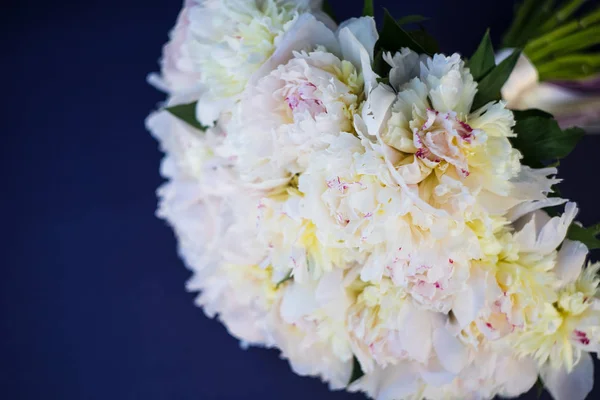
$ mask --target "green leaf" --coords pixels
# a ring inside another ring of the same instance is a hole
[[[291,270],[286,276],[275,285],[276,290],[277,289],[283,284],[288,281],[293,279],[292,272]]]
[[[578,10],[587,0],[572,0],[565,5],[559,10],[554,12],[551,18],[549,19],[539,28],[541,32],[546,32],[554,28],[566,20]]]
[[[530,41],[526,46],[524,50],[526,54],[527,54],[551,44],[556,41],[574,33],[581,31],[600,22],[600,7],[599,9],[585,16],[578,20],[574,20],[567,23]]]
[[[430,19],[429,18],[419,15],[408,15],[397,20],[398,25],[406,25],[418,23],[427,21]]]
[[[349,383],[350,384],[351,384],[365,375],[356,356],[354,356],[353,359],[353,367],[351,377]]]
[[[582,129],[578,128],[561,129],[556,121],[548,114],[538,110],[529,110],[524,112],[515,112],[516,123],[514,130],[517,136],[510,139],[513,146],[520,151],[523,156],[523,163],[532,167],[542,167],[545,162],[559,160],[567,156],[574,148],[585,133]]]
[[[503,45],[504,48],[516,47],[520,41],[519,38],[521,32],[526,25],[533,11],[538,0],[526,0],[521,4],[517,5],[515,11],[515,16],[513,22],[511,26],[504,36]]]
[[[514,21],[504,38],[502,47],[506,48],[523,47],[531,40],[540,34],[540,28],[555,12],[554,6],[555,0],[525,0],[522,5],[518,6],[515,15]]]
[[[475,81],[479,82],[483,78],[495,67],[495,55],[488,28],[479,46],[476,51],[470,59],[468,65]]]
[[[595,75],[600,72],[600,52],[597,54],[575,53],[559,57],[553,60],[536,65],[539,75],[540,81],[555,80],[577,80],[586,78]]]
[[[575,223],[573,223],[569,228],[567,235],[568,239],[581,242],[587,246],[589,250],[600,249],[600,240],[597,238],[600,234],[600,224],[599,224],[586,228]]]
[[[516,121],[520,121],[531,117],[538,117],[550,119],[554,118],[552,114],[549,113],[542,110],[536,109],[527,109],[525,110],[514,110],[512,111]]]
[[[192,103],[183,104],[167,107],[166,106],[165,110],[172,114],[172,115],[185,122],[189,125],[197,129],[202,131],[206,131],[207,127],[199,123],[196,118],[196,111],[197,101]]]
[[[536,399],[539,400],[541,397],[544,391],[544,385],[540,377],[539,379],[539,376],[536,382]]]
[[[328,0],[324,0],[322,5],[322,9],[324,13],[325,13],[335,22],[337,22],[337,20],[332,6]]]
[[[388,76],[391,69],[391,66],[383,59],[383,55],[384,53],[382,49],[379,49],[375,55],[373,65],[373,69],[378,75],[382,77],[386,77]]]
[[[374,4],[373,0],[365,0],[364,3],[363,12],[362,16],[367,16],[374,17]]]
[[[543,47],[533,51],[531,51],[526,55],[535,63],[540,62],[549,57],[554,57],[569,54],[579,50],[584,50],[592,48],[600,43],[600,25],[596,25],[556,40]]]
[[[494,68],[479,82],[478,91],[474,100],[472,109],[475,110],[483,106],[491,101],[496,101],[501,99],[501,90],[504,84],[507,80],[512,72],[520,56],[521,52],[520,50],[515,50],[511,55]]]
[[[383,26],[377,46],[378,50],[382,48],[387,51],[394,52],[399,51],[401,48],[406,47],[420,54],[428,53],[412,36],[401,27],[391,15],[387,9],[384,9],[384,17]]]
[[[429,54],[439,53],[439,45],[436,39],[423,29],[411,31],[409,33],[414,40]]]

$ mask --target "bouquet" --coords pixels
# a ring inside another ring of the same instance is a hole
[[[373,1],[366,1],[362,17],[336,23],[327,5],[315,0],[186,0],[163,56],[161,74],[150,76],[151,83],[169,93],[166,102],[148,118],[147,125],[166,153],[160,171],[167,181],[159,190],[158,216],[168,221],[177,235],[181,257],[194,273],[186,288],[199,293],[196,302],[209,317],[217,317],[243,345],[277,348],[297,374],[320,377],[333,390],[361,391],[376,399],[482,399],[497,396],[516,397],[540,382],[556,400],[584,399],[593,387],[593,355],[600,347],[599,264],[587,262],[589,251],[600,247],[600,226],[585,227],[576,221],[578,207],[558,193],[558,162],[570,153],[585,131],[570,126],[574,119],[591,128],[600,111],[597,97],[580,91],[597,74],[600,65],[592,47],[598,40],[600,9],[587,14],[572,29],[571,19],[582,1],[573,1],[563,7],[538,7],[526,0],[505,39],[505,49],[496,55],[488,33],[471,57],[440,53],[435,40],[422,27],[423,17],[394,18],[386,11],[379,31],[375,23]],[[561,110],[558,121],[549,111]]]

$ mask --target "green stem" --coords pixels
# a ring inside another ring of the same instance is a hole
[[[572,0],[558,11],[553,18],[549,19],[540,29],[541,32],[546,32],[551,30],[561,23],[568,19],[572,15],[588,0]]]
[[[541,81],[552,79],[579,79],[584,78],[596,73],[600,70],[600,54],[573,54],[567,56],[561,57],[537,67],[539,75]]]
[[[516,11],[516,16],[514,21],[509,30],[506,34],[503,41],[503,47],[515,47],[518,35],[526,23],[528,18],[533,10],[537,0],[525,0],[523,4],[519,6]]]
[[[525,53],[528,54],[533,52],[539,48],[547,45],[574,32],[588,27],[600,22],[600,7],[599,9],[578,21],[573,21],[552,31],[547,33],[542,36],[531,41],[525,48]]]
[[[576,33],[567,36],[549,43],[545,47],[535,50],[527,55],[535,65],[540,64],[540,61],[550,56],[564,55],[566,53],[591,47],[597,44],[600,44],[600,25],[596,26],[592,26]]]
[[[585,27],[592,25],[600,21],[600,7],[598,7],[598,9],[592,12],[580,20],[580,24]]]

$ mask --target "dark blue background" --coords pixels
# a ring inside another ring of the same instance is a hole
[[[189,274],[177,257],[174,237],[170,229],[153,216],[156,202],[155,190],[160,183],[158,145],[144,129],[144,118],[164,97],[144,82],[147,72],[155,71],[162,46],[181,6],[177,0],[111,2],[94,0],[70,4],[64,1],[24,1],[4,6],[0,16],[2,55],[0,65],[3,98],[0,122],[2,130],[0,203],[2,212],[0,276],[0,399],[252,399],[358,399],[362,396],[329,392],[318,380],[296,377],[274,351],[253,349],[244,352],[217,321],[207,319],[193,304],[194,295],[183,290]],[[488,24],[497,38],[512,16],[512,1],[495,2],[493,9],[481,0],[379,1],[396,15],[424,14],[434,18],[428,27],[440,40],[444,51],[472,52]],[[600,220],[600,209],[592,192],[597,181],[596,168],[600,137],[586,137],[576,153],[562,165],[563,193],[582,204],[581,219],[588,224]],[[331,0],[341,19],[361,13],[362,1]]]

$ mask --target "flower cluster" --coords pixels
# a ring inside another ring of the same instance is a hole
[[[381,47],[374,19],[366,16],[336,25],[320,8],[320,2],[304,0],[187,0],[163,56],[162,75],[151,79],[169,94],[166,107],[152,114],[146,122],[166,153],[161,172],[169,180],[159,191],[159,216],[170,222],[178,237],[180,254],[194,274],[187,289],[200,292],[196,302],[210,317],[217,316],[243,344],[279,348],[297,374],[321,377],[333,389],[363,391],[375,399],[467,399],[517,396],[529,390],[539,377],[556,400],[585,398],[593,383],[593,364],[590,353],[600,350],[599,264],[586,264],[588,249],[584,243],[566,238],[578,207],[553,193],[557,169],[523,162],[530,156],[519,148],[519,120],[503,100],[481,101],[480,76],[459,55],[427,54],[407,46],[392,50]]]

